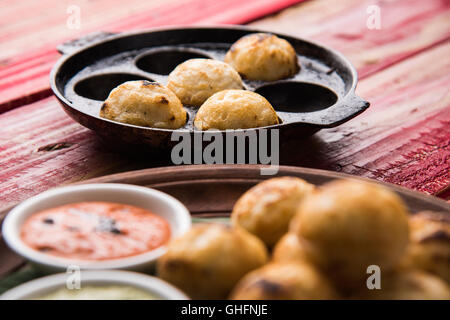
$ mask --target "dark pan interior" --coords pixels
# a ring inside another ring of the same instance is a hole
[[[125,81],[143,79],[166,84],[168,74],[180,63],[192,58],[209,58],[223,60],[225,53],[233,43],[241,37],[252,32],[244,28],[197,28],[146,32],[107,39],[72,56],[63,63],[55,74],[55,84],[60,94],[67,100],[71,107],[87,115],[98,118],[101,103],[113,88]],[[300,121],[309,122],[307,118],[319,113],[314,124],[321,125],[320,120],[325,118],[322,112],[347,95],[352,88],[354,79],[349,65],[333,52],[303,40],[285,37],[297,51],[301,70],[291,78],[273,82],[253,81],[244,80],[246,89],[255,91],[266,97],[273,105],[284,125]],[[186,128],[192,128],[192,122],[196,109],[188,108],[190,116]]]

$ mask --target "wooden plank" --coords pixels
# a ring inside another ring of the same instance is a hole
[[[394,183],[436,195],[449,185],[449,120],[450,98],[447,85],[450,77],[450,61],[440,64],[432,64],[437,58],[450,55],[450,41],[362,81],[358,93],[373,103],[369,110],[351,121],[334,129],[324,130],[309,139],[296,141],[284,147],[281,159],[282,164],[298,165],[347,172]],[[102,145],[93,132],[82,127],[66,116],[55,99],[51,97],[0,115],[0,157],[3,163],[0,175],[0,208],[6,207],[52,187],[113,172],[158,165],[144,159],[139,160],[110,152]],[[410,70],[422,70],[409,78]]]
[[[368,30],[366,26],[367,15],[366,10],[371,1],[348,0],[336,2],[331,6],[329,2],[321,0],[303,3],[274,17],[257,22],[251,25],[271,30],[288,33],[322,42],[343,51],[359,69],[360,76],[372,73],[448,39],[450,32],[449,26],[447,22],[450,18],[450,2],[437,0],[419,1],[400,0],[381,3],[382,30]],[[27,36],[21,40],[21,54],[10,55],[0,68],[0,113],[45,97],[51,94],[48,84],[48,72],[59,56],[54,49],[64,39],[77,37],[84,33],[101,29],[115,31],[152,27],[158,25],[189,23],[205,24],[214,22],[231,23],[240,23],[253,19],[258,12],[262,14],[293,3],[287,0],[273,2],[280,7],[270,7],[270,0],[244,2],[236,0],[223,1],[223,7],[211,4],[213,12],[208,11],[210,1],[191,0],[192,2],[179,4],[177,8],[170,6],[153,8],[114,23],[105,24],[99,27],[104,20],[100,19],[98,24],[88,22],[82,31],[68,30],[64,25],[67,15],[59,14],[60,21],[57,29],[50,29],[53,35],[50,41],[44,41],[43,48],[29,51],[24,48],[32,42]],[[228,5],[239,3],[238,11]],[[239,14],[233,19],[230,14]]]
[[[225,0],[221,1],[209,0],[160,0],[142,1],[132,0],[124,7],[123,2],[100,0],[94,2],[85,0],[76,2],[68,1],[53,2],[48,0],[40,3],[29,1],[22,1],[20,5],[4,3],[0,12],[0,113],[51,95],[48,82],[49,71],[59,56],[56,50],[57,45],[70,39],[77,38],[87,33],[102,30],[117,32],[128,30],[148,28],[158,26],[178,24],[233,23],[244,23],[276,11],[303,0],[252,0],[243,2],[239,0]],[[81,10],[81,29],[68,29],[67,24],[68,15],[66,11],[69,5],[78,5]],[[23,14],[25,18],[19,23],[12,23],[11,18]],[[35,14],[36,10],[44,14]]]
[[[51,97],[1,115],[0,123],[0,151],[2,162],[2,169],[0,173],[1,189],[0,206],[17,202],[33,194],[41,192],[51,187],[116,171],[123,170],[129,166],[133,161],[125,156],[121,156],[106,149],[94,133],[75,122],[66,115],[54,98]]]
[[[357,92],[371,102],[371,107],[361,115],[339,127],[319,132],[314,138],[303,142],[303,152],[297,152],[287,163],[341,171],[397,184],[413,189],[436,195],[443,193],[450,184],[450,93],[448,89],[450,78],[450,61],[441,57],[450,56],[450,40],[444,44],[405,61],[360,82]]]

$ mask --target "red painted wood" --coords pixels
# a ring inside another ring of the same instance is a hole
[[[96,23],[76,33],[67,29],[64,24],[67,18],[66,5],[61,8],[59,14],[43,21],[39,28],[56,23],[60,24],[60,29],[68,31],[59,36],[55,36],[43,41],[39,47],[34,48],[32,44],[30,49],[9,56],[5,56],[0,53],[3,63],[0,62],[0,113],[37,100],[50,95],[48,80],[49,71],[59,56],[55,48],[59,44],[72,38],[91,32],[102,30],[117,32],[128,30],[148,28],[158,26],[179,24],[183,25],[193,24],[244,23],[279,10],[303,0],[249,0],[245,1],[237,0],[225,0],[221,1],[209,0],[169,1],[169,3],[154,0],[149,2],[154,4],[151,8],[115,21],[109,21],[105,23]],[[25,23],[24,28],[8,33],[0,33],[0,43],[10,40],[24,32],[30,35],[30,31]],[[114,9],[114,3],[106,2],[101,10],[108,8]],[[86,7],[89,12],[101,9],[98,5]],[[44,2],[43,7],[48,9],[54,2]],[[123,7],[123,1],[122,4],[117,3],[115,9]],[[80,6],[84,16],[85,6]],[[0,26],[5,26],[5,21]],[[23,42],[18,44],[23,46]]]

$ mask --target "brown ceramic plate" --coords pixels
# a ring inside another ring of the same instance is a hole
[[[80,183],[126,183],[154,188],[170,194],[184,203],[194,217],[206,218],[217,217],[227,217],[230,213],[235,202],[246,190],[258,183],[274,176],[264,176],[260,174],[261,165],[195,165],[191,166],[178,166],[140,170],[111,175],[84,181]],[[412,213],[427,210],[441,211],[450,214],[450,205],[441,199],[403,188],[395,185],[378,182],[383,185],[387,186],[398,193],[406,203]],[[277,176],[296,176],[316,185],[321,185],[332,180],[341,178],[368,179],[322,170],[285,166],[280,166]],[[0,276],[18,267],[23,261],[10,251],[1,240],[0,245]],[[0,213],[0,217],[3,217],[7,210]]]

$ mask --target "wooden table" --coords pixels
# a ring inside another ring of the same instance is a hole
[[[450,200],[450,91],[450,0],[398,0],[394,1],[356,0],[327,1],[263,0],[244,1],[238,0],[162,0],[142,1],[134,0],[22,1],[2,0],[0,6],[0,210],[49,188],[115,172],[167,164],[138,159],[109,151],[92,132],[70,119],[51,95],[48,82],[48,72],[58,57],[55,48],[57,44],[93,31],[120,31],[172,24],[248,23],[254,27],[289,34],[323,43],[344,53],[358,69],[360,80],[357,93],[372,103],[371,107],[361,115],[339,127],[322,131],[310,138],[295,141],[281,156],[281,164],[320,168],[344,172],[390,182]],[[81,14],[81,29],[69,29],[66,20],[72,15],[65,10],[71,5],[77,5]],[[366,26],[374,4],[380,9],[381,29],[370,29]]]

